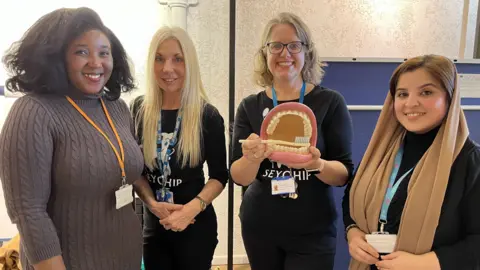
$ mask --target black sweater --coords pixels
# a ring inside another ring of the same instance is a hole
[[[176,151],[172,154],[170,162],[171,170],[171,174],[168,178],[165,185],[174,193],[174,203],[179,204],[186,204],[202,191],[205,184],[204,163],[207,162],[209,179],[217,179],[224,187],[227,183],[228,177],[225,131],[224,121],[218,110],[212,104],[206,104],[203,113],[203,137],[201,141],[201,148],[202,158],[200,162],[197,166],[188,166],[181,168],[177,158]],[[144,207],[145,215],[144,237],[157,236],[165,232],[165,229],[159,223],[159,219],[146,207]],[[170,134],[174,132],[178,110],[162,110],[162,133]],[[148,179],[150,186],[154,192],[162,188],[161,173],[159,169],[151,170],[145,166],[143,174]],[[211,203],[207,208],[196,217],[196,224],[205,222],[213,224],[217,220]],[[135,115],[144,97],[140,96],[134,100],[132,108],[132,115]],[[143,134],[142,126],[140,122],[137,136],[138,142],[141,143]],[[178,137],[188,135],[189,131],[184,131],[180,128]]]
[[[265,159],[261,164],[255,180],[247,189],[243,198],[239,216],[244,228],[259,231],[268,234],[274,234],[280,231],[282,235],[287,235],[315,232],[322,232],[336,236],[336,229],[335,222],[337,215],[331,187],[304,170],[292,170],[291,172],[298,184],[299,197],[295,200],[282,198],[271,194],[271,178],[282,175],[290,175],[290,170],[284,165]],[[351,159],[352,129],[352,122],[343,96],[336,91],[319,86],[316,86],[312,91],[305,95],[304,104],[311,108],[316,118],[318,130],[316,147],[320,150],[322,157],[327,160],[335,160],[344,164],[350,176],[353,172],[353,164]],[[236,113],[232,143],[232,163],[242,157],[242,150],[239,140],[247,138],[251,133],[260,134],[261,125],[266,113],[273,108],[273,101],[263,92],[248,96],[241,102]],[[298,102],[298,99],[290,101]],[[280,104],[287,101],[279,101]]]
[[[438,257],[442,270],[475,269],[480,269],[480,218],[478,210],[480,203],[480,147],[468,138],[466,142],[452,166],[448,185],[442,207],[438,225],[434,238],[432,249]],[[407,132],[404,143],[404,152],[397,179],[416,164],[430,146],[437,134],[438,128],[422,135]],[[403,181],[392,199],[387,215],[388,222],[384,230],[394,234],[398,232],[401,217],[407,197],[408,184],[410,179],[411,172]],[[350,182],[345,190],[343,201],[343,220],[346,227],[354,223],[350,216],[349,201]]]

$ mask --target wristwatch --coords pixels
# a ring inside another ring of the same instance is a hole
[[[201,210],[202,212],[206,209],[207,205],[207,203],[199,196],[194,197],[199,200],[201,205]]]

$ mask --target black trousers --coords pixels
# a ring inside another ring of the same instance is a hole
[[[162,227],[157,229],[158,233],[154,235],[144,237],[143,253],[145,270],[210,270],[215,249],[218,243],[217,232],[217,222],[214,214],[207,217],[201,217],[193,224],[191,224],[182,232],[165,231]]]
[[[244,244],[250,264],[252,270],[332,270],[334,266],[336,240],[333,236],[322,233],[300,234],[291,236],[279,233],[275,235],[262,233],[251,229],[242,228],[242,235]]]

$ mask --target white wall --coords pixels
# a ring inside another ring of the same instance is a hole
[[[8,218],[6,207],[3,198],[3,191],[0,184],[0,239],[5,238],[10,238],[17,233],[16,227],[9,222],[9,216]],[[5,118],[14,100],[15,99],[7,99],[0,95],[0,127],[2,127]]]
[[[465,0],[463,18],[465,27],[463,29],[464,36],[463,43],[461,39],[460,48],[460,56],[462,56],[462,48],[463,50],[463,54],[464,58],[473,58],[474,52],[474,45],[476,33],[478,11],[479,1],[477,0]]]
[[[437,53],[452,57],[463,56],[470,59],[473,54],[473,41],[477,14],[478,0],[467,0],[468,7],[464,13],[463,0],[302,0],[295,1],[285,0],[266,1],[249,0],[238,0],[237,4],[236,55],[236,105],[247,95],[258,91],[251,81],[253,55],[258,47],[261,33],[266,22],[279,11],[292,11],[302,16],[312,30],[316,44],[322,57],[408,57],[425,53]],[[160,25],[168,22],[169,16],[167,8],[158,4],[156,0],[133,1],[129,0],[72,0],[68,1],[52,0],[19,0],[15,1],[1,1],[0,6],[3,14],[0,18],[0,51],[4,51],[10,43],[19,38],[26,29],[40,16],[53,9],[63,6],[87,6],[96,10],[102,17],[107,25],[117,34],[135,63],[138,80],[142,81],[144,60],[151,35]],[[228,76],[229,0],[199,0],[199,5],[188,9],[188,30],[197,47],[205,86],[212,102],[220,111],[228,124]],[[227,247],[227,188],[214,204],[217,210],[219,226],[219,243],[215,256],[214,263],[226,263]],[[235,187],[235,208],[234,263],[246,262],[238,217],[238,210],[240,202],[240,188]],[[4,209],[3,200],[0,200],[0,238],[13,236],[15,232],[8,219]],[[0,125],[9,107],[0,96]],[[0,82],[4,81],[7,75],[0,67]],[[125,97],[128,100],[139,94],[142,90]],[[462,28],[465,34],[462,42]],[[464,19],[467,23],[462,27]],[[14,99],[6,99],[11,103]]]

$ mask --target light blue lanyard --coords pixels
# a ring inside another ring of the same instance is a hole
[[[400,177],[396,183],[395,182],[402,159],[403,155],[403,143],[399,149],[396,155],[394,163],[394,167],[390,177],[389,183],[383,202],[380,215],[380,219],[381,227],[380,232],[383,232],[383,225],[387,223],[387,215],[388,211],[391,201],[397,190],[399,186],[409,173],[413,170],[415,166],[413,167]]]
[[[162,134],[161,121],[161,117],[158,122],[157,139],[157,163],[160,170],[163,176],[162,183],[162,188],[165,188],[166,180],[167,182],[167,177],[171,174],[171,170],[169,162],[170,157],[173,153],[173,148],[177,142],[178,136],[178,132],[180,127],[181,119],[181,112],[179,111],[175,126],[174,133],[171,139],[163,141]],[[162,155],[162,147],[167,147],[164,155]]]
[[[306,84],[304,81],[301,90],[299,101],[299,103],[303,103],[306,88]],[[273,104],[275,108],[278,104],[278,101],[276,93],[274,88],[272,84],[272,90]]]

